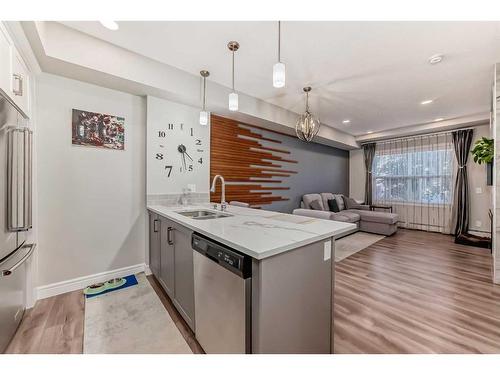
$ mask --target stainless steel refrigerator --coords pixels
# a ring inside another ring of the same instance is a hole
[[[19,324],[25,311],[26,301],[27,262],[35,248],[35,244],[27,242],[32,223],[32,131],[28,128],[28,123],[10,102],[0,94],[0,354],[5,351]]]

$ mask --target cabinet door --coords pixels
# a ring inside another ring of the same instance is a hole
[[[162,229],[161,236],[161,263],[160,276],[164,289],[173,300],[174,296],[175,278],[174,279],[175,271],[175,265],[174,260],[175,256],[174,251],[174,246],[176,235],[172,221],[161,217],[161,225]]]
[[[11,63],[11,45],[7,36],[1,25],[0,26],[0,88],[3,92],[9,96],[11,96],[10,91]]]
[[[149,243],[150,248],[149,255],[149,265],[151,270],[154,275],[158,278],[160,277],[160,236],[161,224],[158,215],[150,212],[149,217],[150,218],[149,225],[149,234],[150,232]]]
[[[10,94],[12,98],[17,105],[24,113],[28,117],[30,116],[29,87],[30,81],[29,72],[22,58],[18,52],[14,47],[12,50],[12,67],[11,88],[11,92]]]
[[[183,317],[194,332],[194,284],[193,261],[193,252],[191,244],[192,231],[182,226],[175,224],[175,271],[175,292],[174,303]]]

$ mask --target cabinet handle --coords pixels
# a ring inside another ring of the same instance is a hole
[[[172,227],[168,227],[167,232],[167,241],[169,245],[173,245],[174,243],[171,237],[171,233],[173,230],[173,228]]]
[[[154,218],[153,225],[153,230],[154,232],[158,232],[157,226],[157,222],[159,222],[159,220],[155,219]]]
[[[14,95],[19,96],[23,96],[23,79],[22,75],[14,73],[13,76],[13,87],[12,92],[13,90]]]

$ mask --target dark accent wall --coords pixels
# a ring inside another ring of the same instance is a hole
[[[301,195],[308,193],[331,192],[348,194],[349,186],[349,152],[343,150],[314,143],[305,143],[294,137],[221,117],[212,114],[211,121],[210,175],[211,179],[217,174],[221,174],[226,179],[226,201],[236,200],[250,203],[252,207],[258,207],[269,210],[287,213],[300,206]],[[210,196],[212,201],[220,201],[220,189]]]

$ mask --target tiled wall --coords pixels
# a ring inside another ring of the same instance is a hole
[[[179,206],[184,204],[187,205],[193,205],[203,203],[209,203],[209,193],[187,193],[183,198],[183,194],[173,194],[151,195],[147,195],[147,205]]]

